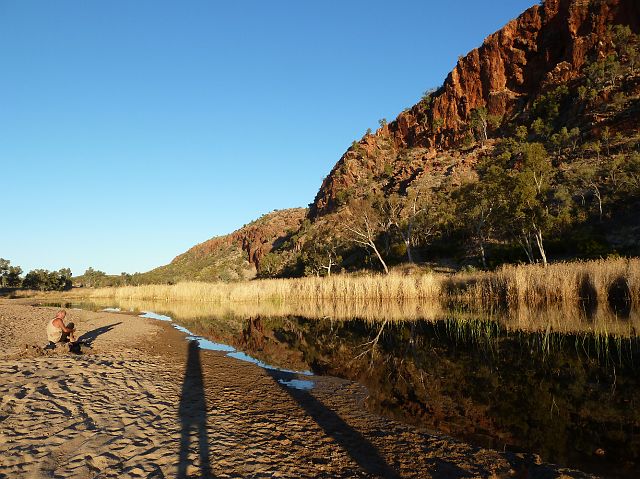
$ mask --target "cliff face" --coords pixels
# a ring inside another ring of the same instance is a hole
[[[602,40],[606,35],[608,26],[615,24],[628,24],[635,33],[640,29],[640,2],[636,0],[546,0],[544,4],[531,7],[520,16],[486,39],[481,46],[460,59],[441,87],[430,96],[399,115],[396,120],[382,127],[372,135],[367,135],[356,145],[364,154],[365,161],[360,161],[362,167],[374,170],[390,158],[410,149],[424,149],[411,156],[414,161],[422,162],[421,169],[428,169],[437,152],[454,147],[459,144],[468,131],[473,109],[486,108],[488,114],[495,117],[508,118],[515,114],[522,114],[539,93],[554,85],[568,82],[580,75],[581,69],[585,63],[605,54],[608,47]],[[358,176],[349,165],[349,158],[354,156],[352,147],[342,158],[323,182],[309,212],[311,219],[335,211],[340,202],[340,195]]]

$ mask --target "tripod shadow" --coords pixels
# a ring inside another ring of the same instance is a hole
[[[393,479],[401,477],[385,460],[374,445],[359,432],[353,428],[339,416],[336,412],[329,408],[307,391],[294,389],[283,384],[279,381],[292,379],[292,374],[275,370],[265,369],[279,387],[290,395],[300,406],[324,431],[328,436],[332,437],[365,472],[373,476]]]
[[[99,336],[108,332],[114,329],[114,328],[119,325],[123,322],[115,323],[97,328],[93,330],[83,333],[79,338],[78,336],[77,341],[89,345]]]
[[[188,354],[186,369],[179,406],[179,416],[181,424],[181,436],[177,479],[187,479],[187,467],[189,463],[189,453],[191,448],[192,436],[196,435],[194,448],[198,448],[201,478],[212,478],[212,474],[209,461],[210,455],[207,428],[207,414],[200,351],[197,341],[189,341]]]

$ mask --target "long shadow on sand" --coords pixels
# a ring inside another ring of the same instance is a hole
[[[365,472],[378,477],[389,478],[399,478],[400,476],[385,460],[380,454],[376,447],[359,432],[346,423],[338,414],[329,408],[307,391],[294,389],[282,384],[280,380],[291,380],[293,376],[289,373],[269,369],[264,370],[273,378],[275,382],[283,391],[287,392],[314,421],[324,430],[326,434],[334,439]]]
[[[83,342],[89,346],[97,337],[110,331],[123,322],[119,322],[108,325],[103,326],[87,332],[83,333],[78,339],[79,342]]]
[[[188,356],[179,407],[179,414],[181,425],[181,436],[177,479],[186,479],[189,453],[193,434],[197,437],[200,467],[200,478],[212,478],[212,474],[209,461],[210,455],[207,428],[207,415],[202,368],[200,357],[200,349],[197,341],[189,341]]]

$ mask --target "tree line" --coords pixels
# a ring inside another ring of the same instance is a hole
[[[19,288],[44,291],[63,291],[71,289],[72,285],[71,277],[73,272],[68,268],[63,268],[57,271],[51,271],[44,269],[35,269],[30,271],[23,276],[23,269],[19,266],[13,266],[9,260],[0,258],[0,284],[2,288]]]
[[[89,287],[120,286],[142,284],[141,273],[131,274],[124,272],[119,275],[108,275],[104,272],[90,267],[80,277],[72,278],[72,272],[68,267],[55,271],[51,271],[44,269],[34,269],[23,275],[23,269],[19,266],[11,265],[11,261],[0,257],[0,288],[24,289],[44,291],[65,291],[71,289],[73,285]]]

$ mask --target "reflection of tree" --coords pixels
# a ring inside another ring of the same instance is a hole
[[[354,357],[356,360],[364,357],[369,354],[371,358],[370,361],[370,366],[372,366],[377,350],[378,343],[386,325],[387,325],[387,319],[379,326],[379,330],[373,339],[362,344],[360,347],[365,349],[361,353]]]

